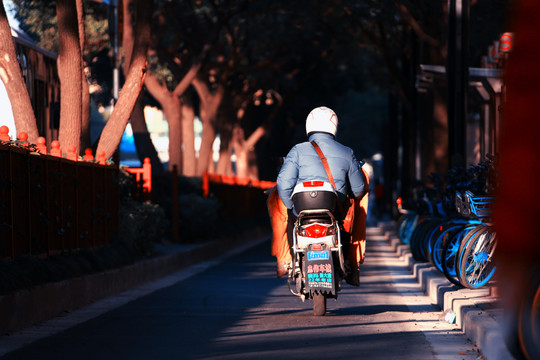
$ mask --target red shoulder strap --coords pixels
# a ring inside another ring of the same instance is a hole
[[[336,194],[337,196],[337,190],[334,179],[333,177],[326,158],[318,145],[315,141],[311,141],[311,143],[315,149],[321,160],[325,170],[328,178],[333,187]],[[337,204],[339,211],[343,217],[345,217],[347,213],[343,207],[343,205],[338,198]]]
[[[318,145],[315,141],[311,141],[311,143],[315,149],[320,158],[322,162],[328,178],[334,189],[337,193],[337,189],[330,169],[327,160],[322,151]]]

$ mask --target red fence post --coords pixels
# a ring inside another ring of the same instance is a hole
[[[10,129],[6,126],[4,125],[0,127],[0,141],[10,141],[9,130]]]
[[[107,168],[106,174],[107,178],[106,181],[108,185],[107,188],[106,200],[107,202],[106,206],[107,212],[107,222],[106,226],[107,236],[106,242],[108,243],[111,236],[117,236],[119,231],[119,207],[120,199],[118,182],[119,174],[119,166],[111,166]]]
[[[77,155],[76,150],[77,152],[75,145],[74,147],[73,145],[68,147],[68,150],[66,158],[73,161],[77,161]]]
[[[39,155],[19,146],[13,146],[9,143],[0,143],[0,259],[14,259],[16,255],[46,255],[63,250],[75,249],[108,243],[110,235],[116,234],[118,230],[119,195],[117,182],[118,166],[99,166],[91,163],[75,162],[61,158],[59,143],[55,140],[50,147],[57,156],[46,155],[46,145],[43,138],[38,138],[37,148]],[[21,133],[18,140],[24,144],[27,138]],[[4,135],[9,129],[3,126],[2,131]],[[85,164],[83,171],[77,166]]]
[[[29,226],[31,246],[31,250],[32,254],[50,255],[49,242],[49,234],[48,229],[51,225],[49,220],[49,213],[47,205],[50,195],[47,190],[47,161],[46,156],[34,155],[27,155],[28,161],[28,167],[29,189],[28,193],[29,201]]]
[[[47,151],[46,140],[44,137],[38,137],[37,140],[37,144],[36,146],[39,153],[43,155],[47,155]]]
[[[51,149],[50,154],[53,156],[60,157],[62,156],[60,148],[60,144],[58,140],[53,140],[51,143]]]
[[[208,172],[204,172],[202,182],[202,187],[203,197],[205,197],[205,198],[209,196],[209,177]]]
[[[271,188],[277,184],[275,182],[254,180],[253,179],[228,176],[223,176],[204,173],[202,181],[202,190],[204,196],[208,196],[209,192],[210,182],[212,182],[212,193],[220,202],[222,206],[221,211],[223,215],[234,218],[237,217],[252,217],[266,212],[266,204],[264,190]]]
[[[86,148],[85,150],[84,161],[93,161],[94,159],[94,157],[92,153],[92,149],[90,148]]]
[[[105,151],[100,151],[97,155],[97,160],[100,165],[105,165],[106,163],[105,155]]]
[[[20,141],[22,146],[27,147],[28,147],[29,144],[27,140],[28,140],[28,134],[25,132],[20,132],[18,136],[18,140]]]
[[[151,185],[151,163],[150,158],[146,157],[144,160],[142,168],[143,191],[144,199],[146,200],[150,199],[152,183]]]
[[[76,249],[80,247],[79,242],[80,235],[78,229],[78,210],[77,205],[78,201],[77,182],[77,171],[72,161],[65,159],[60,159],[60,180],[62,195],[62,230],[62,235],[66,242],[63,246],[67,246],[67,249]]]
[[[11,177],[10,181],[11,199],[12,229],[13,243],[13,256],[21,254],[28,254],[31,252],[30,241],[29,216],[29,186],[28,157],[28,150],[16,147],[10,147],[11,169]]]
[[[0,143],[0,259],[7,258],[12,258],[13,253],[12,232],[12,224],[11,185],[11,166],[10,147]]]
[[[64,242],[64,233],[62,225],[63,223],[63,197],[60,166],[60,158],[55,156],[47,156],[47,186],[46,188],[49,195],[49,201],[47,205],[47,211],[49,215],[49,251],[53,253],[60,252],[61,250],[66,248]]]
[[[77,180],[76,185],[76,191],[77,197],[76,206],[77,210],[76,215],[77,219],[78,247],[85,248],[92,247],[94,241],[93,238],[93,221],[95,216],[94,212],[95,208],[94,204],[95,190],[95,183],[100,181],[96,179],[96,175],[99,171],[99,167],[89,163],[83,162],[76,162],[76,176]]]

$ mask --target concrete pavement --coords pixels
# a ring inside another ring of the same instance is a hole
[[[254,242],[254,237],[250,236],[220,245],[215,243],[192,246],[177,246],[161,249],[161,255],[124,268],[102,274],[96,274],[83,278],[68,280],[59,284],[53,284],[7,296],[0,297],[0,324],[1,334],[11,333],[11,340],[5,336],[0,337],[0,345],[9,343],[16,339],[18,334],[32,332],[32,325],[66,312],[73,312],[78,308],[106,297],[163,277],[191,264],[207,261],[222,255],[226,249],[236,248],[237,252],[261,242]],[[422,288],[424,292],[442,311],[446,310],[455,314],[455,326],[462,329],[487,359],[513,359],[504,343],[502,325],[502,310],[498,305],[498,297],[488,288],[474,290],[460,289],[453,285],[430,264],[415,262],[407,245],[401,243],[397,236],[394,221],[383,221],[368,227],[368,248],[370,239],[385,239],[392,250],[390,254],[409,268],[410,274],[406,282]],[[19,346],[23,346],[32,339],[18,336],[22,339]],[[393,279],[397,286],[401,286],[400,279]]]
[[[470,289],[460,288],[450,283],[442,273],[429,263],[418,263],[413,258],[409,246],[400,241],[397,234],[395,222],[391,221],[379,222],[376,226],[368,227],[368,237],[383,236],[391,243],[396,255],[407,264],[417,284],[421,286],[424,292],[431,300],[433,304],[437,304],[441,310],[450,314],[448,319],[452,321],[452,314],[456,316],[454,322],[472,341],[480,350],[485,358],[489,360],[501,360],[514,359],[505,344],[503,325],[504,321],[503,310],[499,303],[500,300],[493,287],[486,287],[478,289]]]

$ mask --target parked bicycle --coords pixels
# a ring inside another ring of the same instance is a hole
[[[496,268],[493,260],[496,247],[496,234],[490,222],[492,205],[495,199],[489,195],[494,190],[494,158],[488,155],[484,161],[467,169],[453,167],[444,177],[434,174],[428,179],[432,187],[423,191],[416,191],[423,196],[408,202],[419,206],[404,212],[398,220],[398,233],[401,240],[410,246],[413,258],[420,262],[430,262],[447,277],[450,282],[456,285],[471,288],[476,288],[486,285],[493,276]]]

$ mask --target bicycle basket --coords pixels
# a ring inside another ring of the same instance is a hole
[[[480,218],[483,217],[487,217],[491,216],[492,212],[492,208],[495,201],[495,197],[487,196],[481,196],[477,197],[468,190],[465,194],[465,201],[470,209],[470,214]]]

